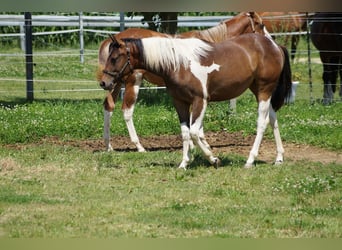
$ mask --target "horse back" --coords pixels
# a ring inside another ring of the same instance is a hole
[[[341,51],[342,49],[342,36],[341,38],[342,30],[342,25],[340,24],[340,20],[342,17],[342,13],[336,13],[330,12],[332,13],[318,13],[314,15],[311,27],[311,39],[314,45],[318,50],[322,51],[326,50]]]
[[[278,66],[279,70],[281,69],[283,60],[282,57],[282,53],[277,44],[272,40],[268,38],[263,35],[254,33],[250,33],[241,35],[232,39],[229,39],[215,46],[215,62],[219,64],[225,64],[229,67],[228,71],[235,72],[231,67],[235,66],[237,71],[244,71],[246,68],[254,72],[259,69],[263,68],[267,65],[268,67],[272,65],[271,69],[272,68]],[[209,61],[214,59],[208,58]],[[244,65],[244,67],[240,66]]]

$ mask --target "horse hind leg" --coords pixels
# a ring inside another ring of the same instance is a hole
[[[270,124],[273,130],[273,132],[276,144],[277,150],[277,156],[275,161],[275,165],[279,165],[283,163],[283,158],[284,150],[282,142],[280,135],[278,123],[276,113],[272,107],[271,105],[270,107],[270,111],[269,115],[270,119]]]
[[[264,133],[270,120],[269,116],[270,108],[270,102],[271,98],[270,98],[266,101],[260,101],[258,105],[258,111],[257,130],[257,134],[253,144],[253,146],[251,150],[248,158],[245,165],[245,168],[252,168],[255,161],[256,156],[257,157]]]
[[[111,152],[109,151],[113,151],[112,144],[111,146],[110,139],[110,121],[112,114],[112,112],[107,110],[104,107],[104,134],[103,134],[105,146],[106,146],[106,151]]]
[[[110,139],[110,125],[111,121],[110,121],[112,114],[112,112],[115,106],[114,99],[112,95],[112,94],[115,95],[115,93],[108,93],[103,103],[104,111],[104,128],[103,132],[104,142],[106,147],[106,151],[111,152],[109,151],[113,151],[112,144],[111,146]]]
[[[332,72],[330,71],[324,71],[323,74],[324,87],[323,88],[323,103],[324,105],[328,105],[332,103],[334,94],[333,89],[333,83],[331,80]]]
[[[293,62],[295,57],[298,43],[300,38],[299,35],[293,35],[291,39],[291,61]]]

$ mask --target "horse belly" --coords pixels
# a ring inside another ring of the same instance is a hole
[[[230,81],[226,83],[221,83],[219,82],[215,84],[210,85],[209,90],[209,95],[210,101],[222,101],[230,99],[232,99],[239,96],[251,85],[252,81],[251,79],[248,79],[244,81],[238,81],[232,82]]]

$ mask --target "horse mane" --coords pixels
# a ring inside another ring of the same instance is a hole
[[[162,69],[165,70],[172,70],[176,71],[180,69],[181,66],[188,68],[191,62],[200,62],[200,57],[206,57],[208,53],[212,50],[212,46],[208,43],[200,39],[194,38],[186,38],[188,39],[175,38],[149,37],[151,38],[147,38],[141,39],[143,47],[143,56],[146,66],[150,67],[158,71]]]
[[[202,39],[207,41],[215,43],[224,41],[225,40],[229,37],[227,37],[228,32],[226,24],[223,22],[222,22],[218,25],[205,30],[198,31],[198,33]]]

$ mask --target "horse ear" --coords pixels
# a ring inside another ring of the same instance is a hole
[[[252,17],[253,18],[255,14],[255,12],[249,12],[250,17]]]
[[[110,39],[111,37],[112,43],[113,45],[118,48],[120,47],[120,43],[119,42],[114,35],[109,35]]]

